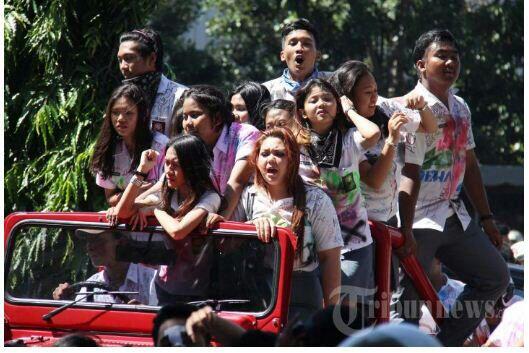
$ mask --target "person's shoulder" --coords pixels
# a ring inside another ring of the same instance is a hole
[[[85,281],[87,282],[105,282],[104,273],[105,270],[100,270],[102,271],[97,272],[91,276]]]
[[[333,72],[329,71],[318,71],[318,78],[327,79],[328,79],[332,76]]]
[[[146,274],[150,276],[150,275],[154,275],[156,271],[157,270],[153,268],[140,263],[136,264],[134,263],[130,263],[129,272],[133,271],[135,267],[137,269],[138,273],[143,274],[141,273]]]
[[[184,85],[171,80],[164,75],[162,73],[159,88],[160,90],[164,90],[162,89],[165,88],[171,91],[177,92],[178,91],[183,91],[187,89],[188,89],[188,87]]]
[[[282,76],[281,76],[274,79],[267,81],[263,83],[262,83],[268,90],[272,89],[275,85],[280,84],[282,81]]]
[[[467,103],[463,97],[462,99],[462,97],[455,94],[453,94],[454,99],[460,104],[464,106],[465,108],[469,110],[469,107]]]
[[[244,139],[248,137],[256,138],[260,135],[260,131],[254,126],[250,124],[244,123],[232,122],[230,128],[230,134],[234,135],[238,135],[239,139]]]
[[[307,204],[310,202],[315,202],[319,200],[323,200],[330,199],[324,190],[318,186],[310,184],[306,182],[304,182],[305,192],[306,194]]]
[[[204,204],[214,204],[218,203],[220,204],[221,199],[219,194],[214,190],[213,189],[209,189],[204,192],[201,196],[199,200],[199,203]]]
[[[358,129],[355,127],[350,127],[344,131],[343,138],[343,142],[346,143],[350,143],[348,142],[354,141],[354,135],[358,133],[359,135]]]

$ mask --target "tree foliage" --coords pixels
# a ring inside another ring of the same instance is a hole
[[[145,0],[104,2],[92,0],[61,1],[57,0],[41,1],[14,0],[6,2],[4,31],[5,43],[5,185],[5,213],[15,210],[51,210],[96,209],[103,206],[101,192],[95,188],[93,177],[87,172],[95,138],[100,126],[105,105],[110,93],[119,83],[119,73],[115,56],[119,34],[145,22],[146,15],[154,7],[153,2]]]

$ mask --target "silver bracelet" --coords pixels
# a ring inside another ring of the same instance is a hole
[[[136,175],[133,175],[132,178],[131,178],[129,183],[134,185],[138,187],[141,187],[143,185],[143,181],[139,179]]]

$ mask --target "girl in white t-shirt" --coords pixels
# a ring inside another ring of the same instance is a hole
[[[142,151],[152,149],[158,152],[156,163],[149,173],[143,176],[146,182],[141,190],[146,190],[163,175],[163,161],[165,146],[168,140],[164,135],[151,132],[148,125],[150,117],[147,103],[144,93],[138,86],[131,84],[126,84],[117,88],[112,94],[107,105],[104,118],[92,158],[91,170],[96,174],[96,184],[105,189],[105,196],[109,206],[116,206],[131,178],[137,171]]]
[[[319,78],[310,81],[296,93],[296,103],[298,110],[297,118],[310,132],[309,142],[302,147],[300,161],[300,174],[305,181],[322,187],[332,200],[340,223],[344,244],[341,255],[342,291],[349,301],[359,301],[372,298],[374,291],[374,261],[372,240],[363,198],[360,191],[360,176],[359,165],[366,159],[362,151],[374,145],[379,138],[379,130],[377,126],[356,113],[350,100],[344,96],[340,98],[330,83]]]
[[[288,227],[298,238],[295,255],[292,282],[292,290],[289,311],[289,319],[299,315],[302,320],[307,319],[315,312],[322,308],[322,302],[326,306],[337,303],[340,284],[340,273],[339,256],[343,243],[335,210],[329,197],[319,188],[305,184],[298,173],[299,165],[299,148],[290,130],[283,128],[274,128],[265,132],[258,141],[249,160],[255,171],[254,184],[245,188],[236,212],[238,220],[248,220],[255,224],[258,236],[264,242],[269,242],[275,235],[275,226]],[[321,274],[321,284],[317,276]]]
[[[350,60],[341,65],[333,74],[329,80],[339,94],[350,98],[357,113],[375,123],[381,130],[380,138],[375,146],[364,151],[367,160],[360,164],[361,189],[366,202],[366,206],[369,219],[384,222],[396,226],[398,182],[398,171],[396,153],[396,148],[401,139],[401,133],[428,132],[434,132],[437,128],[437,122],[422,96],[414,91],[402,98],[403,105],[392,99],[388,99],[378,96],[376,81],[367,65],[360,61]]]
[[[210,155],[201,139],[193,135],[179,135],[168,143],[165,158],[165,176],[160,193],[156,185],[137,197],[141,183],[140,176],[134,176],[125,191],[122,199],[116,207],[117,215],[109,221],[116,223],[118,218],[129,218],[133,228],[139,225],[141,230],[147,223],[147,216],[154,215],[168,236],[167,245],[175,249],[176,262],[169,266],[160,266],[156,280],[157,295],[160,305],[178,300],[187,301],[204,299],[209,281],[209,261],[198,261],[199,257],[209,258],[202,252],[206,250],[206,240],[200,245],[201,238],[191,246],[191,239],[187,237],[204,219],[208,214],[217,212],[221,202],[220,197],[215,190],[209,176],[211,167]],[[143,152],[139,170],[143,173],[147,173],[155,166],[156,152],[152,150]]]

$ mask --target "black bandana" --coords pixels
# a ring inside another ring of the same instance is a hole
[[[147,99],[148,106],[151,110],[154,103],[158,89],[159,84],[161,80],[161,72],[154,71],[156,72],[151,72],[135,77],[129,79],[125,79],[121,82],[124,84],[134,84],[141,88],[145,94]]]
[[[342,150],[342,132],[334,126],[326,136],[321,136],[311,130],[311,142],[308,151],[311,158],[319,167],[327,168],[338,167],[340,162]]]

